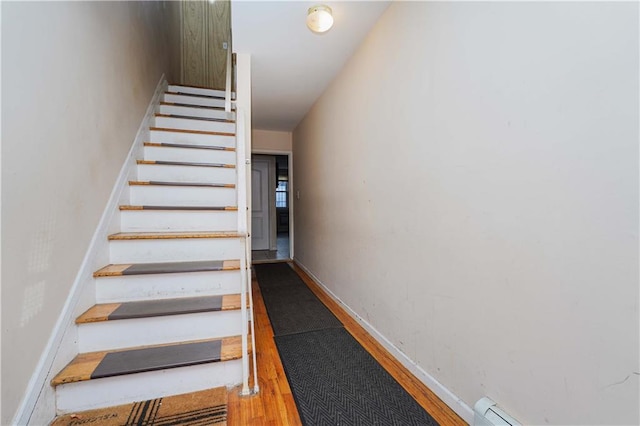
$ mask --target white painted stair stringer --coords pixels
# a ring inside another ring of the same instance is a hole
[[[210,296],[232,294],[238,294],[241,290],[241,278],[239,270],[228,270],[224,271],[180,273],[170,274],[155,274],[120,276],[94,278],[97,303],[114,303],[155,299],[165,299],[185,297]]]
[[[230,206],[235,204],[237,199],[235,188],[217,187],[181,186],[161,185],[132,185],[130,189],[132,205],[185,206],[205,206],[209,205],[218,206]]]
[[[134,401],[138,401],[191,392],[222,386],[230,387],[237,384],[237,378],[241,377],[242,371],[241,360],[234,360],[161,370],[71,383],[58,386],[57,393],[58,410],[62,413],[72,412],[119,405]]]
[[[131,319],[114,320],[88,323],[78,325],[79,346],[82,353],[151,345],[155,345],[236,336],[242,332],[240,310],[230,310],[228,311],[207,312]]]
[[[238,259],[245,254],[242,240],[236,237],[224,238],[217,237],[215,238],[191,238],[149,239],[111,240],[109,244],[110,254],[110,261],[115,264],[132,263],[166,262],[173,261],[178,262],[182,261],[221,260],[231,260]]]

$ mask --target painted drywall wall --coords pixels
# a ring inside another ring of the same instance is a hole
[[[292,149],[292,132],[277,131],[254,129],[253,132],[253,151],[258,152],[290,152]]]
[[[524,424],[638,424],[639,392],[638,307],[638,3],[394,2],[335,80],[294,132],[293,142],[296,201],[295,224],[296,259],[352,309],[418,365],[469,406],[486,394]]]
[[[163,2],[2,2],[2,261],[2,425],[10,423],[56,322],[121,167],[158,81],[168,67],[167,40],[163,29],[168,19]]]

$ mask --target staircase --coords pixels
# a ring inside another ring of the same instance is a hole
[[[245,190],[241,191],[239,185],[247,185],[239,177],[243,171],[244,153],[236,152],[236,130],[235,113],[224,112],[224,91],[169,85],[149,130],[149,140],[143,144],[141,158],[137,159],[135,178],[129,181],[129,202],[120,206],[120,232],[110,235],[108,240],[110,263],[94,272],[96,304],[76,319],[79,353],[50,383],[55,387],[57,413],[72,412],[121,404],[223,386],[234,386],[242,383],[244,393],[248,392],[250,294],[247,285],[246,207]]]

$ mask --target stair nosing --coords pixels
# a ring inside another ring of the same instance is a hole
[[[97,270],[93,274],[94,278],[148,275],[153,275],[179,273],[206,272],[216,272],[240,269],[240,261],[236,259],[231,260],[192,261],[184,262],[156,262],[138,263],[116,264],[110,264]]]
[[[227,295],[205,296],[138,301],[115,303],[96,304],[75,319],[75,324],[90,324],[137,319],[205,313],[240,310],[240,306],[241,294],[229,294]],[[219,307],[210,302],[208,306],[201,306],[179,309],[170,307],[163,311],[156,308],[156,311],[147,307],[163,303],[166,305],[175,305],[196,304],[205,300],[211,302],[219,299]],[[118,314],[118,309],[124,308],[137,308],[138,313],[122,313]]]
[[[178,182],[156,181],[129,181],[129,186],[157,186],[192,187],[207,188],[230,189],[235,189],[237,185],[233,184],[221,184],[215,183],[193,182]]]
[[[199,98],[212,99],[225,100],[226,98],[225,96],[213,95],[209,95],[197,94],[181,92],[172,92],[167,90],[164,94],[187,96]],[[236,101],[235,97],[232,97],[231,99],[232,103]],[[219,89],[208,89],[211,90],[221,90]],[[196,88],[198,87],[193,87]]]
[[[142,146],[170,148],[189,149],[199,149],[219,151],[224,151],[235,152],[236,148],[232,147],[228,147],[211,145],[201,145],[185,144],[175,143],[153,142],[144,142]]]
[[[182,210],[187,211],[237,211],[237,206],[187,206],[183,205],[179,206],[161,205],[120,205],[118,210],[125,211],[161,211],[163,210],[178,211]]]
[[[150,240],[167,239],[213,239],[236,238],[243,237],[240,233],[233,231],[203,231],[199,232],[124,232],[112,234],[108,236],[108,241]]]
[[[230,168],[234,169],[237,167],[233,164],[215,163],[206,163],[184,162],[173,161],[155,160],[142,160],[138,159],[140,160],[136,160],[136,164],[141,165],[152,165],[175,166],[198,167]]]
[[[213,118],[201,117],[187,116],[171,114],[155,113],[155,117],[166,118],[172,118],[188,120],[201,121],[209,122],[214,123],[234,123],[237,121],[221,118]]]
[[[219,132],[211,131],[191,130],[181,129],[163,128],[153,126],[155,127],[149,127],[150,131],[158,131],[171,132],[182,133],[201,134],[208,135],[223,136],[227,136],[234,137],[237,135],[232,132]]]
[[[160,105],[181,107],[192,108],[210,109],[219,111],[225,109],[224,107],[212,106],[205,106],[199,105],[185,104],[172,102],[168,102],[162,101]],[[235,110],[235,106],[232,105],[232,110]]]

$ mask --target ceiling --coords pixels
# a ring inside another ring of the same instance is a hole
[[[268,130],[292,131],[297,125],[351,56],[364,37],[389,5],[391,0],[365,1],[253,1],[233,0],[232,7],[233,50],[238,53],[251,53],[252,69],[252,123],[254,128]],[[318,4],[326,4],[333,9],[334,27],[328,32],[319,36],[307,29],[305,20],[308,8]]]

